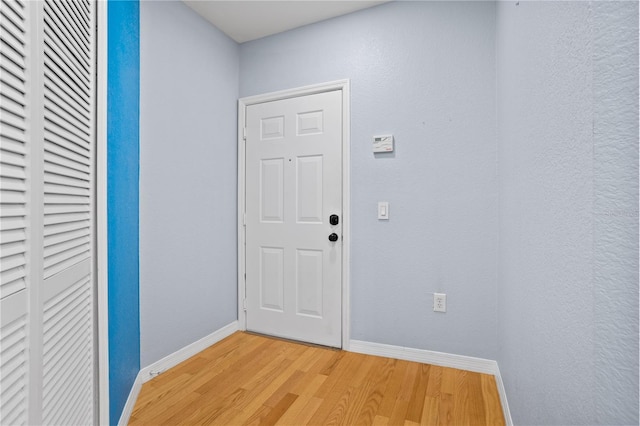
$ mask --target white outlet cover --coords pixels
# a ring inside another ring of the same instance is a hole
[[[446,312],[446,294],[442,293],[434,293],[433,296],[433,310],[436,312]]]

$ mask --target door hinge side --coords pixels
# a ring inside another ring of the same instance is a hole
[[[246,213],[247,212],[243,213],[243,226],[246,226]]]
[[[245,126],[243,129],[243,140],[245,140],[246,142],[247,136],[247,129]]]
[[[247,298],[243,299],[243,310],[246,311],[247,311],[247,306],[246,299]]]

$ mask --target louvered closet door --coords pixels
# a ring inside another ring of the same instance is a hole
[[[44,22],[44,165],[43,304],[43,387],[42,417],[44,424],[93,424],[94,359],[93,348],[93,316],[92,239],[94,128],[94,20],[93,5],[88,1],[45,1],[43,14]]]
[[[28,80],[30,76],[29,27],[29,5],[25,2],[2,0],[0,4],[0,425],[27,424],[28,406],[28,305],[27,290],[31,283],[28,276],[28,213],[29,159],[29,105]]]
[[[0,352],[2,356],[2,382],[0,408],[0,424],[28,424],[85,425],[95,423],[94,391],[95,383],[94,280],[93,276],[95,104],[95,5],[88,1],[65,1],[21,2],[13,0],[2,0],[2,5],[2,149],[2,214],[2,331]],[[9,45],[4,39],[14,34],[5,28],[22,16],[33,21],[23,20],[23,43],[16,37]],[[20,56],[26,65],[19,64]]]

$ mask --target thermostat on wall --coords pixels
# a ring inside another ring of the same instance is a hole
[[[394,148],[394,142],[393,135],[382,135],[378,136],[373,136],[373,153],[388,152],[392,152]]]

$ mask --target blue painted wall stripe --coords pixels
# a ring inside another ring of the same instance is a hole
[[[109,274],[108,291],[109,317],[109,370],[110,424],[117,424],[140,367],[139,275],[139,74],[139,1],[108,1],[108,64],[107,129],[108,134],[107,151],[107,189]]]

